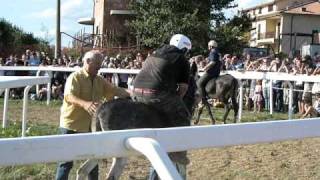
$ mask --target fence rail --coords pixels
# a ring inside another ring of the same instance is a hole
[[[239,107],[238,122],[242,121],[241,120],[243,106],[243,86],[240,80],[253,79],[258,79],[269,80],[272,85],[272,81],[280,80],[281,81],[290,81],[294,82],[298,81],[307,82],[320,82],[319,76],[309,76],[304,74],[300,75],[301,74],[295,75],[286,73],[272,72],[266,72],[244,71],[225,71],[220,74],[230,74],[239,80],[240,84],[240,88]],[[33,71],[37,71],[37,74],[40,74],[41,71],[50,72],[60,71],[61,72],[72,72],[80,69],[80,67],[75,67],[71,68],[67,67],[37,67],[15,66],[0,66],[0,71],[8,71],[12,70],[19,71],[27,71],[25,70]],[[140,70],[136,69],[119,69],[105,68],[101,68],[98,73],[104,74],[102,73],[122,74],[138,74]],[[292,114],[293,108],[292,110],[293,95],[292,90],[293,92],[293,85],[289,82],[290,88],[290,96],[289,101],[290,99],[288,110],[289,108],[288,115],[288,119],[292,118]],[[273,114],[273,96],[272,89],[273,87],[269,85],[270,89],[269,91],[270,93],[269,97],[270,105],[270,114]],[[49,104],[49,97],[46,102]],[[202,73],[199,74],[202,75]]]
[[[180,151],[196,149],[260,143],[272,142],[320,136],[319,128],[320,124],[319,118],[306,120],[292,120],[263,122],[208,126],[200,126],[158,129],[143,129],[103,132],[82,134],[64,135],[4,139],[0,139],[0,165],[5,166],[62,161],[89,159],[98,159],[110,157],[125,157],[137,154],[133,150],[136,144],[135,140],[142,141],[151,138],[160,144],[161,148],[156,151],[140,151],[147,156],[158,172],[162,172],[159,177],[168,177],[168,179],[175,179],[178,175],[171,163],[167,161],[159,162],[159,159],[168,159],[167,155],[161,152],[162,148],[168,152]],[[316,76],[308,76],[300,75],[296,76],[280,73],[238,72],[227,72],[239,79],[259,79],[278,80],[293,81],[320,82],[320,78]],[[73,71],[80,68],[20,67],[0,67],[0,70],[25,70],[48,71]],[[104,73],[118,73],[135,74],[139,71],[133,71],[114,69],[100,69]],[[240,86],[240,94],[243,94],[242,85]],[[292,87],[290,88],[291,96],[291,105],[292,103]]]
[[[128,138],[135,137],[148,137],[157,141],[167,152],[207,148],[220,147],[236,145],[272,142],[313,137],[319,137],[320,133],[319,129],[320,125],[319,119],[311,119],[307,120],[290,120],[233,124],[185,127],[157,129],[141,129],[79,134],[20,138],[0,139],[0,145],[1,149],[0,158],[0,166],[18,165],[62,161],[77,160],[93,158],[97,159],[111,157],[124,157],[138,155],[126,147],[126,142]]]
[[[274,72],[267,72],[245,71],[224,71],[220,73],[223,74],[230,74],[234,76],[235,78],[240,79],[260,79],[271,80],[292,81],[314,82],[320,82],[320,80],[319,76],[310,76],[303,74],[299,74],[295,75],[286,73]],[[0,71],[39,71],[58,72],[56,71],[63,72],[71,72],[76,71],[80,69],[80,67],[50,67],[42,66],[44,67],[30,66],[0,66]],[[98,73],[106,73],[127,74],[138,74],[140,70],[138,69],[121,69],[105,68],[101,68]],[[202,74],[201,72],[200,75]]]

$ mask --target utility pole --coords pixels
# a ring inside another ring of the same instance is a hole
[[[55,57],[56,59],[60,58],[61,54],[61,41],[60,24],[60,11],[61,7],[60,4],[60,0],[57,0],[56,18],[56,38],[55,53]]]

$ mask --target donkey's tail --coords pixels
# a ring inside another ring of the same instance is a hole
[[[239,91],[239,83],[237,79],[235,78],[233,78],[233,85],[234,83],[233,92],[233,97],[238,97],[239,93],[238,89]]]

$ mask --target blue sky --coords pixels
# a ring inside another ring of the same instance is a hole
[[[7,1],[1,0],[2,2],[0,6],[0,18],[3,18],[16,25],[20,27],[25,31],[32,32],[35,36],[44,38],[50,41],[51,45],[55,43],[54,34],[55,36],[55,16],[56,0],[13,0]],[[85,27],[85,32],[91,32],[92,28],[88,26],[81,25],[77,23],[77,20],[82,17],[91,17],[93,10],[93,0],[61,0],[61,31],[65,32],[72,35],[78,32]],[[265,0],[235,0],[239,5],[239,9],[250,7],[255,5],[267,1]],[[62,39],[63,46],[68,46],[71,39],[64,35],[63,34]],[[238,9],[234,9],[229,11],[228,10],[228,14],[235,14]]]

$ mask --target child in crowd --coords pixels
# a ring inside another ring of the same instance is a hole
[[[261,112],[263,108],[263,102],[262,87],[262,80],[256,80],[256,84],[253,97],[254,107],[254,112],[257,112],[255,111]]]
[[[302,118],[305,118],[309,116],[312,117],[319,117],[320,113],[320,92],[316,93],[316,99],[313,105],[313,106],[309,103],[305,104],[305,112],[302,116]]]

